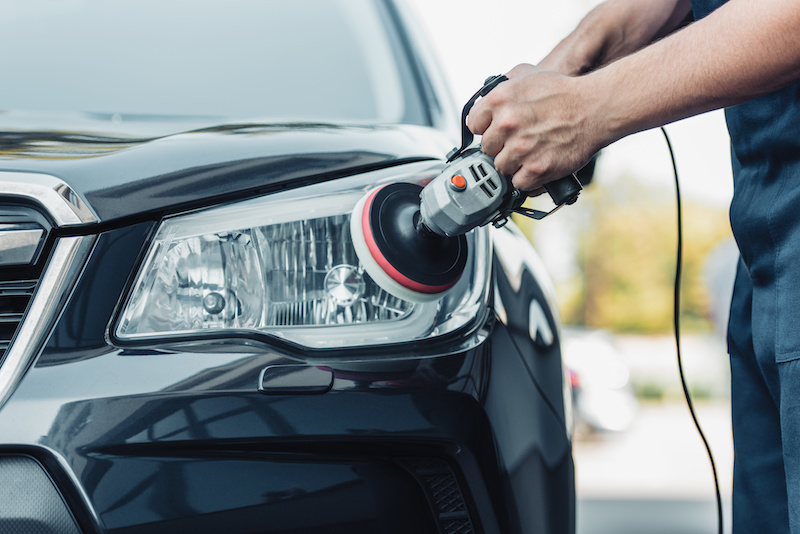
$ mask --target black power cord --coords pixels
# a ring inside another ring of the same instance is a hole
[[[723,534],[723,512],[720,488],[714,458],[709,444],[697,418],[684,374],[680,343],[680,298],[682,263],[682,214],[680,189],[677,166],[672,145],[664,127],[660,128],[667,144],[672,162],[676,193],[677,219],[677,241],[676,266],[674,288],[674,315],[673,315],[677,360],[681,384],[686,402],[698,433],[703,442],[709,459],[713,474],[715,488],[718,519],[718,534]]]

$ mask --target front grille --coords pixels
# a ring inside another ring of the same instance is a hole
[[[46,262],[52,243],[52,238],[48,239],[52,229],[51,222],[43,212],[25,204],[12,202],[8,200],[0,200],[0,269],[0,362],[8,351],[29,306]]]
[[[406,458],[400,461],[417,479],[421,483],[436,518],[441,534],[475,534],[476,532],[466,504],[465,498],[452,467],[446,461],[436,458]]]
[[[0,280],[0,360],[5,355],[17,330],[35,290],[37,282],[36,280],[18,280],[6,281]]]
[[[471,524],[468,520],[454,520],[452,521],[448,521],[443,524],[443,529],[446,534],[475,534]]]
[[[34,360],[48,336],[94,243],[94,235],[63,236],[56,238],[56,229],[67,229],[98,222],[93,212],[65,182],[52,176],[35,173],[0,171],[0,409],[11,395]]]
[[[0,456],[0,534],[39,534],[43,533],[80,534],[80,530],[60,491],[39,462],[28,456]]]
[[[459,487],[452,473],[439,468],[435,468],[426,473],[419,473],[419,475],[425,482],[431,490],[434,501],[440,514],[450,514],[458,512],[464,512],[466,509]]]

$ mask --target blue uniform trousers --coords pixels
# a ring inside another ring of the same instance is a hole
[[[777,297],[772,290],[756,285],[754,299],[754,285],[746,266],[740,260],[732,303],[729,330],[729,341],[732,387],[732,412],[735,449],[733,504],[733,534],[800,533],[800,359],[776,360],[774,337],[776,332],[774,314],[759,308],[771,307]]]

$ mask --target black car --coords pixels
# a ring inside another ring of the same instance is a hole
[[[441,170],[445,153],[457,143],[459,119],[406,7],[393,1],[341,0],[191,2],[71,0],[0,3],[0,448],[0,534],[13,533],[561,533],[574,531],[574,495],[569,388],[562,369],[558,321],[550,288],[531,246],[512,225],[470,231],[468,265],[456,287],[437,301],[418,305],[386,294],[364,272],[352,248],[348,222],[354,204],[374,186],[403,180],[423,184]]]

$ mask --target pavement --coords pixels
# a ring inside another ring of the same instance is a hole
[[[650,534],[715,534],[717,530],[717,513],[712,469],[703,443],[697,432],[686,404],[677,395],[668,395],[663,402],[642,402],[632,426],[620,433],[579,435],[574,444],[578,501],[577,518],[577,534],[629,534],[646,532]],[[730,423],[730,404],[722,393],[707,400],[695,401],[695,409],[714,456],[724,507],[725,532],[730,532],[730,500],[732,476],[733,450]],[[674,341],[668,340],[622,339],[618,346],[631,371],[633,380],[661,379],[666,390],[678,389]],[[725,390],[728,379],[724,371],[727,361],[723,347],[699,338],[688,341],[684,356],[688,382],[707,381],[712,389]]]
[[[642,500],[638,499],[624,500],[615,499],[611,500],[592,499],[579,501],[577,520],[577,533],[583,534],[717,534],[717,514],[715,501],[681,500]],[[724,532],[730,533],[729,503],[725,503]]]
[[[578,500],[577,511],[577,534],[629,534],[647,532],[651,534],[713,534],[717,532],[717,514],[712,470],[702,441],[696,431],[686,406],[675,402],[642,405],[632,428],[619,434],[587,437],[575,442],[574,451]],[[696,408],[701,426],[712,449],[725,508],[724,523],[726,532],[730,532],[730,513],[729,508],[732,474],[733,450],[730,435],[729,406],[726,402],[700,403]]]

